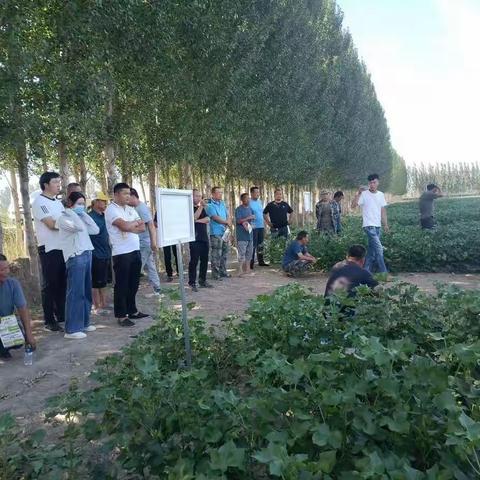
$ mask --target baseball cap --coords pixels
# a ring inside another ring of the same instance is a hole
[[[94,196],[93,195],[93,200],[97,200],[106,201],[106,203],[109,199],[106,194],[105,194],[102,192],[96,192]]]

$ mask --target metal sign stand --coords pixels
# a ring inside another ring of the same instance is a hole
[[[176,246],[177,250],[179,282],[180,288],[182,307],[182,322],[183,326],[185,347],[186,355],[186,362],[187,368],[190,368],[192,364],[192,356],[190,338],[190,332],[188,320],[188,312],[187,308],[183,264],[182,245],[180,241]]]

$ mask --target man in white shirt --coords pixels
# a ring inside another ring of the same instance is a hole
[[[144,318],[149,316],[138,311],[136,305],[136,295],[138,290],[142,263],[141,259],[139,238],[138,234],[145,231],[145,222],[141,220],[136,210],[128,205],[130,198],[130,186],[124,182],[114,185],[114,200],[107,208],[105,212],[105,220],[112,248],[113,269],[115,273],[114,298],[114,313],[120,326],[128,327],[136,324],[131,320]]]
[[[386,208],[387,204],[383,192],[378,190],[379,178],[378,174],[372,174],[368,176],[368,190],[361,187],[355,196],[352,202],[352,208],[360,207],[362,211],[363,223],[363,227],[368,239],[368,246],[366,259],[364,268],[371,273],[376,263],[378,272],[385,273],[387,269],[384,262],[383,247],[381,243],[381,229],[382,223],[385,233],[389,232]]]
[[[36,197],[32,204],[32,210],[38,246],[38,250],[42,273],[42,306],[44,314],[45,330],[58,331],[63,330],[59,323],[65,321],[66,276],[65,263],[61,247],[59,231],[56,227],[56,222],[63,212],[64,207],[61,201],[57,199],[61,189],[61,176],[55,172],[44,172],[39,179],[41,194]]]

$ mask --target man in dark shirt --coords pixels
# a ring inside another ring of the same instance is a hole
[[[111,262],[112,253],[105,221],[105,212],[108,202],[108,198],[103,192],[97,192],[92,202],[92,207],[89,214],[99,228],[99,234],[90,236],[94,249],[92,253],[92,294],[95,314],[106,314],[110,312],[106,307],[105,289],[108,283],[111,283],[112,276],[111,271],[112,267]]]
[[[348,296],[352,297],[356,295],[356,288],[363,285],[373,288],[377,286],[378,282],[372,277],[371,273],[364,269],[366,250],[362,245],[353,245],[348,252],[346,262],[335,266],[331,273],[326,286],[325,296],[328,297],[342,290],[347,292]]]
[[[420,221],[422,229],[432,229],[435,227],[434,212],[434,200],[438,198],[443,196],[443,195],[439,187],[434,184],[430,184],[426,186],[426,191],[422,193],[419,201],[420,215]]]
[[[283,200],[283,193],[281,189],[276,189],[274,193],[274,201],[268,203],[263,211],[265,223],[269,226],[272,238],[281,237],[288,238],[289,232],[289,226],[290,216],[293,212],[293,210],[289,204]]]
[[[189,274],[189,285],[193,291],[197,292],[197,266],[200,261],[199,280],[199,286],[205,288],[210,288],[213,286],[207,282],[206,278],[208,266],[209,246],[209,240],[207,226],[210,220],[205,211],[201,192],[195,188],[193,191],[193,201],[195,228],[195,241],[189,243],[190,251]]]
[[[307,249],[307,245],[309,241],[308,232],[304,231],[300,231],[297,235],[296,239],[291,242],[287,247],[284,254],[282,264],[282,268],[287,275],[293,277],[299,276],[311,268],[316,261],[316,258],[309,254]]]

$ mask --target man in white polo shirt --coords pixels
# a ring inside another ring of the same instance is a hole
[[[378,174],[372,174],[368,176],[368,189],[360,188],[352,202],[352,208],[360,207],[362,211],[363,223],[363,227],[368,239],[368,248],[364,268],[371,273],[376,263],[378,272],[386,273],[387,269],[384,260],[383,247],[381,243],[381,227],[383,223],[384,232],[388,233],[389,229],[386,208],[387,204],[383,192],[378,190],[379,178]]]
[[[44,172],[39,179],[41,192],[32,203],[32,208],[42,274],[42,305],[44,314],[45,330],[60,331],[64,329],[58,324],[65,321],[66,275],[64,259],[60,243],[59,232],[55,225],[57,220],[65,209],[62,203],[57,197],[61,189],[61,179],[59,174],[55,172]]]
[[[136,324],[131,320],[144,318],[149,316],[138,311],[136,305],[136,295],[138,290],[141,270],[141,259],[139,239],[138,234],[145,231],[145,223],[140,218],[136,210],[128,205],[130,197],[130,186],[124,182],[114,185],[114,200],[107,208],[105,212],[105,220],[112,248],[113,269],[115,274],[114,297],[114,313],[120,326],[128,327]]]

